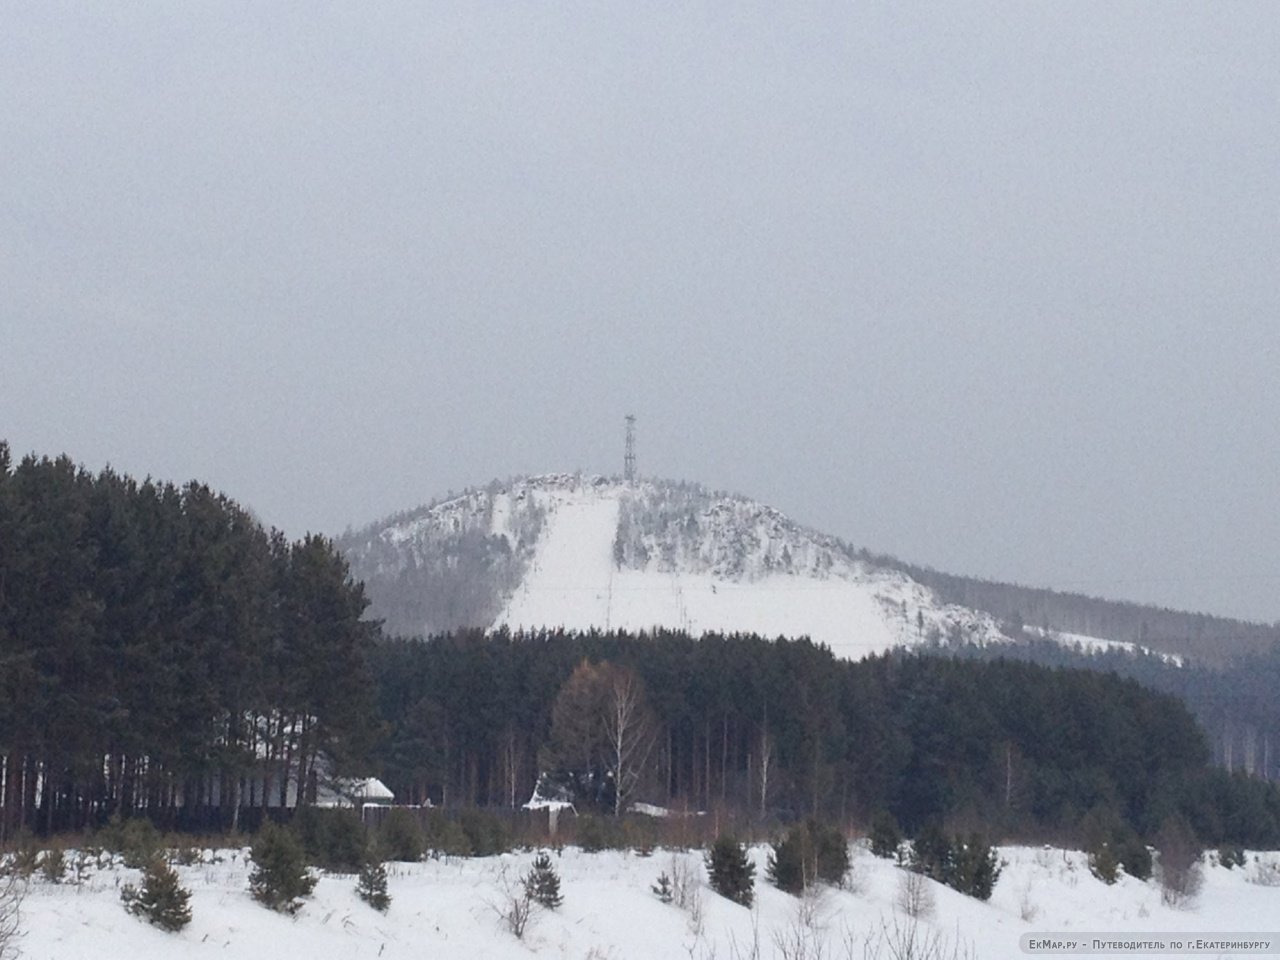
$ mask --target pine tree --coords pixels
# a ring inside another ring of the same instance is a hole
[[[121,898],[128,912],[146,919],[152,924],[170,932],[181,930],[190,922],[192,914],[189,904],[190,893],[181,886],[174,870],[161,859],[155,858],[146,868],[141,889],[135,888],[132,884],[125,885],[121,892]]]
[[[370,860],[361,869],[356,887],[358,896],[376,910],[384,912],[388,909],[391,899],[387,891],[387,875],[385,867],[382,863],[375,860]]]
[[[706,857],[711,887],[719,894],[736,903],[750,907],[754,897],[754,882],[755,866],[749,860],[744,846],[731,836],[722,833],[716,840]]]
[[[1002,865],[995,851],[985,839],[973,833],[966,842],[956,838],[952,847],[952,874],[950,885],[962,893],[984,901],[989,900],[1002,869]]]
[[[819,881],[839,886],[849,868],[849,857],[847,843],[839,830],[825,825],[813,818],[792,827],[782,841],[774,844],[768,863],[767,871],[770,881],[785,892],[799,894],[807,887]]]
[[[560,881],[548,854],[543,850],[537,855],[531,868],[524,878],[525,887],[531,899],[547,909],[556,909],[564,902],[560,890]]]
[[[873,818],[869,836],[873,855],[887,859],[893,859],[897,854],[902,841],[901,832],[895,819],[886,811],[881,811]]]
[[[841,885],[850,867],[849,847],[845,837],[838,828],[821,823],[816,820],[810,820],[808,825],[814,848],[815,873],[818,880],[836,886]]]
[[[1088,851],[1088,865],[1092,874],[1107,885],[1113,885],[1117,880],[1120,867],[1120,862],[1109,842],[1103,841],[1095,848]]]
[[[416,862],[422,858],[425,845],[424,831],[417,817],[407,809],[397,808],[391,810],[376,832],[376,843],[381,855],[391,860],[409,862]]]
[[[771,883],[785,893],[798,894],[813,880],[811,859],[812,845],[806,827],[802,824],[792,828],[782,840],[773,844],[773,850],[768,859],[766,873]]]
[[[45,879],[49,882],[55,884],[61,883],[66,874],[67,864],[64,852],[57,848],[51,848],[43,852],[40,858],[40,869]]]
[[[909,863],[910,869],[941,883],[952,885],[954,872],[954,853],[951,840],[937,824],[931,823],[921,829],[913,842]]]
[[[278,827],[268,821],[257,836],[252,848],[252,857],[255,867],[250,877],[250,890],[255,899],[274,910],[292,914],[301,906],[300,899],[310,894],[316,882],[307,869],[303,847],[289,831]]]
[[[651,888],[652,891],[662,903],[669,904],[673,902],[674,896],[674,892],[670,878],[664,871]]]

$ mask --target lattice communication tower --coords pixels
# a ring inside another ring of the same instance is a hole
[[[634,482],[636,475],[635,430],[636,416],[629,414],[625,418],[626,427],[624,463],[624,480],[629,483]]]

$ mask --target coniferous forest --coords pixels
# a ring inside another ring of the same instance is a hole
[[[1172,813],[1182,811],[1208,843],[1280,844],[1280,794],[1271,784],[1211,767],[1205,737],[1181,700],[1112,674],[1002,660],[987,661],[895,654],[850,663],[811,643],[744,636],[657,634],[472,633],[418,641],[387,641],[377,648],[374,659],[385,738],[382,768],[385,780],[403,797],[450,803],[502,806],[529,796],[538,780],[576,801],[611,810],[616,769],[618,676],[635,678],[644,698],[633,725],[635,739],[652,738],[637,799],[691,810],[728,809],[784,821],[814,815],[838,822],[865,824],[885,810],[910,832],[935,821],[1006,836],[1069,838],[1090,812],[1117,816],[1148,835]],[[559,708],[567,701],[590,702],[574,690],[585,663],[612,665],[596,730]]]
[[[238,809],[269,805],[291,782],[313,792],[323,764],[336,767],[367,758],[372,730],[367,663],[376,628],[360,619],[366,606],[361,587],[349,581],[345,563],[323,537],[292,542],[262,527],[246,510],[205,486],[139,482],[107,470],[94,476],[64,458],[27,458],[12,464],[7,445],[0,443],[0,791],[3,831],[74,829],[142,811],[163,823],[204,827],[212,822],[234,823]]]
[[[206,485],[140,482],[108,470],[93,475],[64,458],[12,458],[0,443],[0,824],[5,835],[98,827],[114,816],[145,815],[162,826],[204,830],[234,828],[250,813],[314,803],[326,781],[339,775],[377,774],[407,803],[514,809],[533,796],[570,800],[583,812],[620,813],[637,801],[684,811],[717,811],[768,825],[812,816],[861,827],[886,814],[910,832],[932,824],[1025,839],[1075,839],[1083,821],[1120,820],[1148,837],[1173,813],[1182,813],[1205,843],[1280,845],[1280,794],[1271,783],[1214,767],[1205,734],[1180,698],[1110,673],[1013,661],[894,654],[851,663],[810,642],[719,635],[462,632],[426,639],[390,639],[366,619],[364,593],[331,543],[317,536],[291,542]]]

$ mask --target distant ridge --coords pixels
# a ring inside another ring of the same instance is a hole
[[[812,637],[843,656],[855,657],[933,638],[988,642],[1003,640],[993,617],[937,601],[933,593],[899,571],[873,565],[837,539],[800,526],[775,509],[749,499],[688,483],[552,474],[491,484],[344,536],[340,542],[356,576],[365,580],[375,613],[394,634],[423,635],[463,628],[679,629],[695,634],[711,631]]]
[[[1067,640],[1110,643],[1211,660],[1267,648],[1280,639],[1277,627],[947,574],[855,547],[835,537],[799,525],[775,509],[751,499],[680,481],[557,474],[498,481],[379,521],[338,539],[355,576],[365,581],[373,611],[393,634],[420,637],[465,628],[678,629],[697,634],[709,631],[810,637],[851,658],[894,647],[943,642],[1004,643],[1044,635],[1068,634]]]
[[[1082,594],[950,574],[890,557],[866,555],[871,562],[895,568],[934,591],[942,601],[985,611],[1002,623],[1006,633],[1015,633],[1020,626],[1059,633],[1090,636],[1210,663],[1220,663],[1253,654],[1268,652],[1280,644],[1280,625],[1247,621],[1200,612],[1191,612],[1121,600],[1113,600]]]

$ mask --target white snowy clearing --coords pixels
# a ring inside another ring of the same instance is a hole
[[[247,851],[205,851],[204,862],[176,869],[191,894],[192,923],[180,933],[167,934],[126,913],[118,897],[121,885],[139,882],[139,872],[113,865],[71,884],[33,880],[22,907],[22,956],[36,960],[75,960],[105,957],[156,960],[178,956],[249,960],[301,957],[314,960],[543,957],[549,960],[649,960],[656,958],[747,958],[758,941],[760,960],[797,957],[863,960],[865,940],[908,930],[913,922],[899,907],[903,870],[857,846],[846,889],[825,889],[808,903],[772,888],[764,879],[767,847],[752,850],[757,869],[756,906],[747,910],[706,889],[700,852],[656,852],[648,858],[629,852],[584,853],[570,847],[551,857],[561,877],[562,906],[556,912],[536,909],[521,941],[508,931],[498,915],[506,894],[532,862],[533,852],[481,859],[448,859],[388,866],[391,909],[380,915],[356,897],[353,876],[324,875],[296,917],[275,914],[253,901],[247,892]],[[1206,865],[1201,893],[1179,909],[1163,904],[1159,884],[1123,877],[1110,888],[1091,876],[1082,853],[1009,846],[1000,851],[1007,863],[990,902],[984,904],[926,880],[934,902],[930,917],[920,920],[917,935],[937,936],[965,956],[990,960],[1023,957],[1018,940],[1025,933],[1140,932],[1253,933],[1280,930],[1280,887],[1253,882],[1262,876],[1280,877],[1280,854],[1251,855],[1245,869]],[[672,874],[680,865],[696,879],[699,910],[660,903],[650,888],[661,872]]]
[[[1053,641],[1063,646],[1076,647],[1087,653],[1121,651],[1132,654],[1157,655],[1165,662],[1178,666],[1183,666],[1183,658],[1179,655],[1167,653],[1158,653],[1150,648],[1133,642],[1109,640],[1082,634],[1060,631],[1047,630],[1041,627],[1023,627],[1024,631]]]
[[[791,527],[776,528],[757,522],[746,534],[756,549],[742,574],[733,578],[679,556],[663,565],[654,560],[639,569],[619,565],[614,558],[620,511],[631,490],[620,484],[562,482],[538,486],[535,495],[547,518],[528,572],[494,622],[494,627],[645,630],[657,627],[681,630],[696,636],[706,632],[749,632],[768,637],[807,637],[829,646],[838,657],[856,659],[916,641],[927,626],[944,633],[958,622],[967,636],[1003,640],[991,619],[960,608],[942,606],[920,585],[897,572],[873,570],[835,554],[820,575],[771,571],[767,557],[820,549],[804,541],[804,533]],[[713,537],[727,525],[711,509],[698,517],[704,540]],[[494,532],[499,533],[505,514],[495,511]]]

